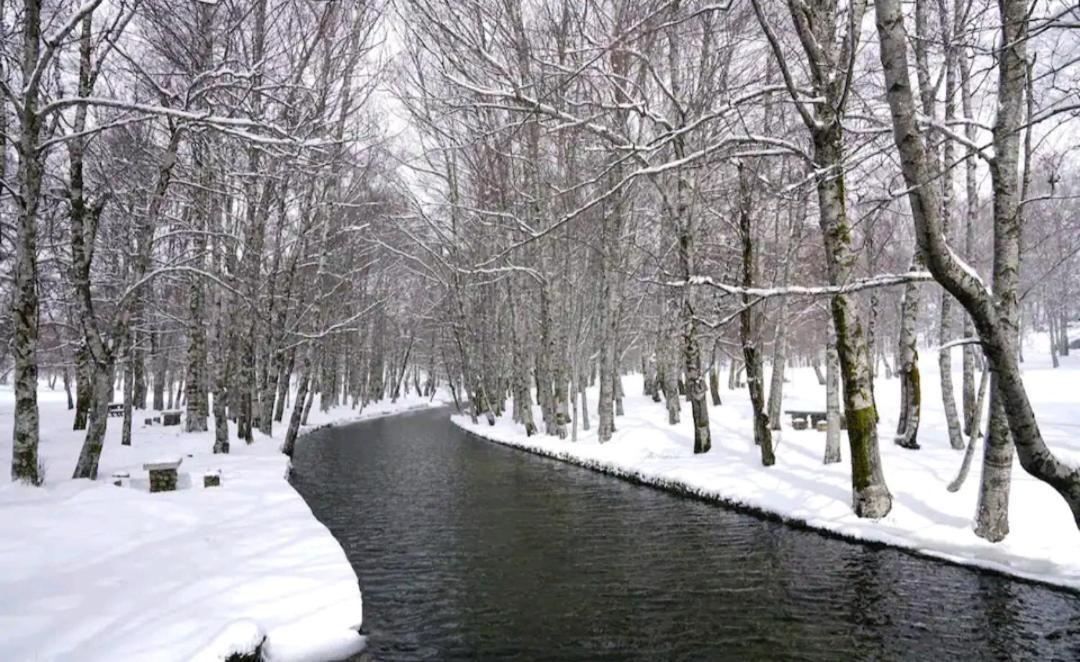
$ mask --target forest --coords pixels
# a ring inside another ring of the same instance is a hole
[[[0,321],[3,377],[13,391],[11,479],[42,484],[38,390],[62,388],[84,438],[72,478],[95,479],[109,423],[131,444],[138,410],[182,410],[184,432],[212,431],[215,454],[284,428],[287,456],[310,412],[444,390],[475,421],[509,415],[524,433],[573,440],[592,425],[601,444],[621,425],[625,375],[642,374],[644,393],[693,439],[694,454],[723,453],[725,439],[710,425],[709,410],[726,407],[720,386],[748,389],[755,442],[765,467],[777,462],[787,368],[812,367],[827,391],[825,461],[850,465],[852,510],[861,518],[884,518],[893,507],[879,446],[948,444],[981,468],[975,533],[992,542],[1006,537],[1014,454],[1023,471],[1053,488],[1080,524],[1080,469],[1043,437],[1023,376],[1023,337],[1042,332],[1054,366],[1071,352],[1069,325],[1077,317],[1078,183],[1080,8],[1064,0],[849,0],[643,0],[243,0],[6,0],[1,3],[0,260],[9,305]],[[936,358],[948,439],[921,439],[919,352]],[[896,436],[880,430],[874,377],[900,382]]]

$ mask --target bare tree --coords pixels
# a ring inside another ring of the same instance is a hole
[[[990,428],[984,455],[984,472],[976,530],[980,536],[998,541],[1008,533],[1007,519],[1008,485],[1014,443],[1023,469],[1052,486],[1067,501],[1080,527],[1080,471],[1061,463],[1046,446],[1041,436],[1019,370],[1017,352],[1018,325],[1017,290],[1019,259],[1019,129],[1022,122],[1026,64],[1027,9],[1024,3],[1005,0],[999,4],[1001,39],[998,52],[998,111],[993,133],[994,154],[990,162],[994,193],[994,282],[992,294],[973,271],[951,251],[942,232],[938,191],[925,184],[933,179],[915,109],[907,66],[907,42],[901,4],[895,0],[875,0],[879,37],[895,139],[909,193],[918,240],[933,276],[964,306],[974,323],[991,369]]]

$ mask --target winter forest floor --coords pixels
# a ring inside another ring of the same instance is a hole
[[[340,546],[285,479],[289,460],[278,451],[287,425],[276,424],[274,439],[258,434],[252,446],[236,441],[233,428],[230,455],[212,455],[213,432],[184,434],[179,427],[141,426],[150,412],[135,412],[132,447],[120,446],[121,418],[111,418],[97,481],[70,480],[84,434],[71,430],[73,417],[62,390],[40,389],[41,455],[47,474],[43,489],[10,482],[13,395],[9,386],[0,391],[0,466],[0,597],[0,659],[158,660],[223,659],[232,651],[253,649],[265,634],[264,655],[275,660],[328,659],[357,650],[364,642],[358,631],[363,607],[357,579]],[[428,399],[412,395],[395,402],[372,403],[361,413],[345,407],[310,414],[311,427],[343,423],[429,405]],[[183,457],[176,492],[150,494],[144,462]],[[221,487],[203,488],[203,473],[220,470]],[[115,471],[129,471],[131,484],[116,488],[110,478]]]
[[[874,388],[880,412],[880,446],[887,483],[893,497],[892,511],[880,521],[859,519],[852,512],[846,432],[842,439],[844,462],[823,466],[825,432],[793,430],[785,414],[774,467],[763,467],[754,440],[748,391],[720,389],[724,404],[710,409],[713,450],[704,456],[693,456],[689,405],[683,401],[680,425],[668,426],[665,406],[642,395],[641,375],[624,376],[626,416],[616,417],[616,432],[610,443],[598,445],[596,435],[596,388],[588,391],[592,430],[578,430],[578,442],[539,435],[529,438],[508,414],[491,427],[482,419],[475,426],[467,416],[454,416],[453,423],[488,439],[657,486],[754,509],[846,537],[887,544],[963,564],[1080,590],[1080,537],[1066,504],[1051,488],[1026,474],[1014,460],[1009,537],[995,545],[978,538],[972,529],[981,471],[981,440],[967,480],[956,494],[945,489],[957,474],[964,452],[950,449],[946,431],[936,353],[927,351],[921,361],[923,414],[919,432],[920,451],[905,450],[893,443],[900,401],[899,380],[878,379]],[[1051,369],[1044,336],[1034,336],[1025,350],[1024,379],[1044,437],[1054,453],[1076,465],[1080,459],[1080,355],[1064,357],[1059,369]],[[782,409],[825,409],[825,394],[810,368],[789,369]],[[959,352],[954,352],[954,364],[959,368]],[[954,379],[959,394],[960,373]]]

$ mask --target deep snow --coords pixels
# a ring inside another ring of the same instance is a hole
[[[357,579],[340,546],[285,479],[289,460],[278,451],[286,426],[277,423],[273,439],[258,434],[250,447],[236,440],[233,427],[230,455],[212,455],[212,432],[185,434],[178,427],[142,426],[149,412],[135,412],[132,447],[120,446],[121,418],[111,418],[97,481],[70,480],[84,433],[72,431],[63,390],[40,389],[42,459],[48,476],[43,489],[9,482],[13,400],[10,386],[0,392],[0,589],[0,660],[188,660],[221,660],[233,651],[252,649],[265,636],[263,655],[274,660],[337,659],[361,648],[362,601]],[[343,406],[324,413],[312,408],[309,429],[429,406],[429,399],[414,396],[370,405],[361,413]],[[182,456],[178,492],[150,494],[143,462]],[[220,470],[222,486],[203,489],[203,473]],[[114,487],[110,476],[117,471],[128,471],[130,485]]]
[[[964,453],[950,448],[945,425],[936,353],[927,351],[920,361],[923,406],[918,451],[904,450],[893,443],[900,400],[898,380],[878,379],[874,387],[880,414],[879,436],[886,480],[893,497],[893,510],[882,520],[859,519],[852,512],[846,432],[842,438],[843,463],[823,466],[825,432],[794,431],[785,415],[773,467],[763,467],[753,439],[751,411],[747,391],[721,389],[723,405],[710,408],[713,448],[707,455],[693,456],[689,405],[683,401],[680,425],[668,426],[665,406],[642,395],[641,375],[624,376],[626,416],[616,417],[616,433],[609,443],[599,445],[596,436],[596,389],[588,390],[593,430],[579,433],[578,442],[540,435],[530,437],[506,415],[491,428],[482,418],[474,425],[467,416],[454,416],[452,422],[485,438],[651,484],[755,509],[843,536],[893,545],[958,563],[987,568],[1038,581],[1080,590],[1080,536],[1066,504],[1051,488],[1026,474],[1015,462],[1010,505],[1011,532],[1005,541],[994,545],[977,537],[972,529],[981,470],[981,440],[968,479],[956,494],[945,489],[956,475]],[[1033,335],[1025,351],[1024,378],[1045,440],[1060,457],[1080,462],[1080,351],[1064,358],[1059,369],[1050,368],[1045,336]],[[788,369],[782,409],[824,409],[825,394],[810,368]],[[953,350],[955,368],[959,370],[960,350]],[[959,397],[960,373],[954,379]]]

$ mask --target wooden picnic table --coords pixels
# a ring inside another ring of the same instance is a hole
[[[791,416],[793,426],[796,419],[809,419],[811,427],[817,427],[818,421],[827,421],[827,412],[823,410],[785,410],[785,414]],[[846,420],[842,412],[840,418],[841,429],[846,429]]]

